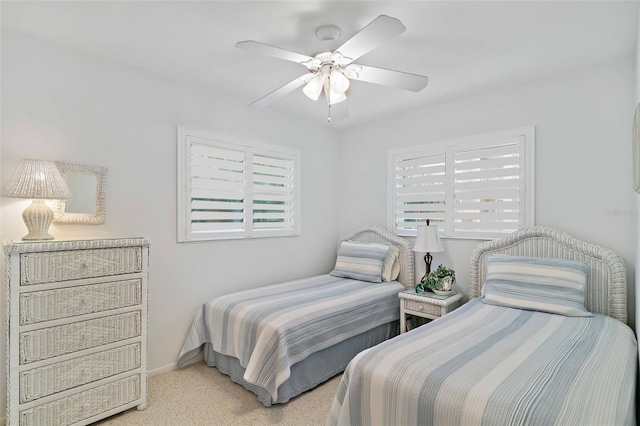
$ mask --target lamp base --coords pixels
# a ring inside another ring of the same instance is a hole
[[[426,283],[428,275],[429,275],[431,271],[432,255],[428,252],[427,252],[424,257],[425,265],[425,274],[421,280],[421,283]]]
[[[23,220],[29,232],[21,240],[51,240],[55,238],[48,233],[48,230],[53,219],[53,212],[43,199],[34,199],[31,205],[24,210],[22,214]]]

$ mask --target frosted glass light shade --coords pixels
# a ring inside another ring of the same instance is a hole
[[[430,226],[426,224],[419,224],[417,231],[417,237],[412,251],[427,253],[442,252],[444,249],[441,243],[438,232],[438,227],[434,225]]]
[[[7,182],[3,190],[2,195],[8,197],[34,199],[66,199],[70,198],[72,194],[57,168],[53,162],[49,161],[30,159],[23,159],[20,163]]]
[[[304,94],[308,97],[313,100],[318,100],[319,96],[323,89],[324,83],[324,79],[318,75],[312,79],[307,83],[303,89]]]
[[[22,216],[29,233],[21,239],[25,240],[49,240],[54,238],[47,232],[53,219],[53,212],[42,199],[69,199],[72,194],[54,163],[49,161],[29,159],[23,159],[8,181],[1,194],[8,197],[33,199],[32,204],[23,211]]]
[[[344,94],[348,89],[350,85],[349,79],[343,74],[339,71],[334,69],[330,74],[331,91],[335,92],[339,94]]]
[[[343,93],[338,93],[332,90],[330,90],[329,98],[329,102],[331,105],[339,103],[344,101],[347,99],[345,94]]]

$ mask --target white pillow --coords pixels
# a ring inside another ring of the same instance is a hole
[[[398,279],[400,272],[401,267],[400,256],[398,256],[395,261],[393,265],[391,276],[391,280],[394,281]]]
[[[382,281],[390,282],[396,280],[399,275],[400,269],[400,263],[398,257],[400,252],[399,248],[392,244],[391,244],[387,253],[384,263],[382,273]]]

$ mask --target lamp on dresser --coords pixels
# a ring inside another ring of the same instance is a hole
[[[430,272],[432,259],[431,253],[444,251],[438,233],[438,227],[434,225],[430,227],[430,221],[428,218],[425,223],[418,225],[416,240],[413,249],[414,252],[422,252],[426,253],[424,257],[425,263],[426,265],[425,274],[422,280],[423,282]]]
[[[23,159],[13,173],[2,191],[2,195],[7,197],[33,199],[32,204],[24,210],[22,216],[29,233],[21,239],[26,240],[50,240],[54,238],[47,232],[53,219],[53,212],[44,200],[49,199],[67,199],[71,197],[71,192],[54,162],[34,159]]]

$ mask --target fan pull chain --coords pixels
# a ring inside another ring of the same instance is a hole
[[[331,109],[331,104],[328,104],[328,117],[327,119],[328,123],[331,123],[331,115],[330,117]]]

